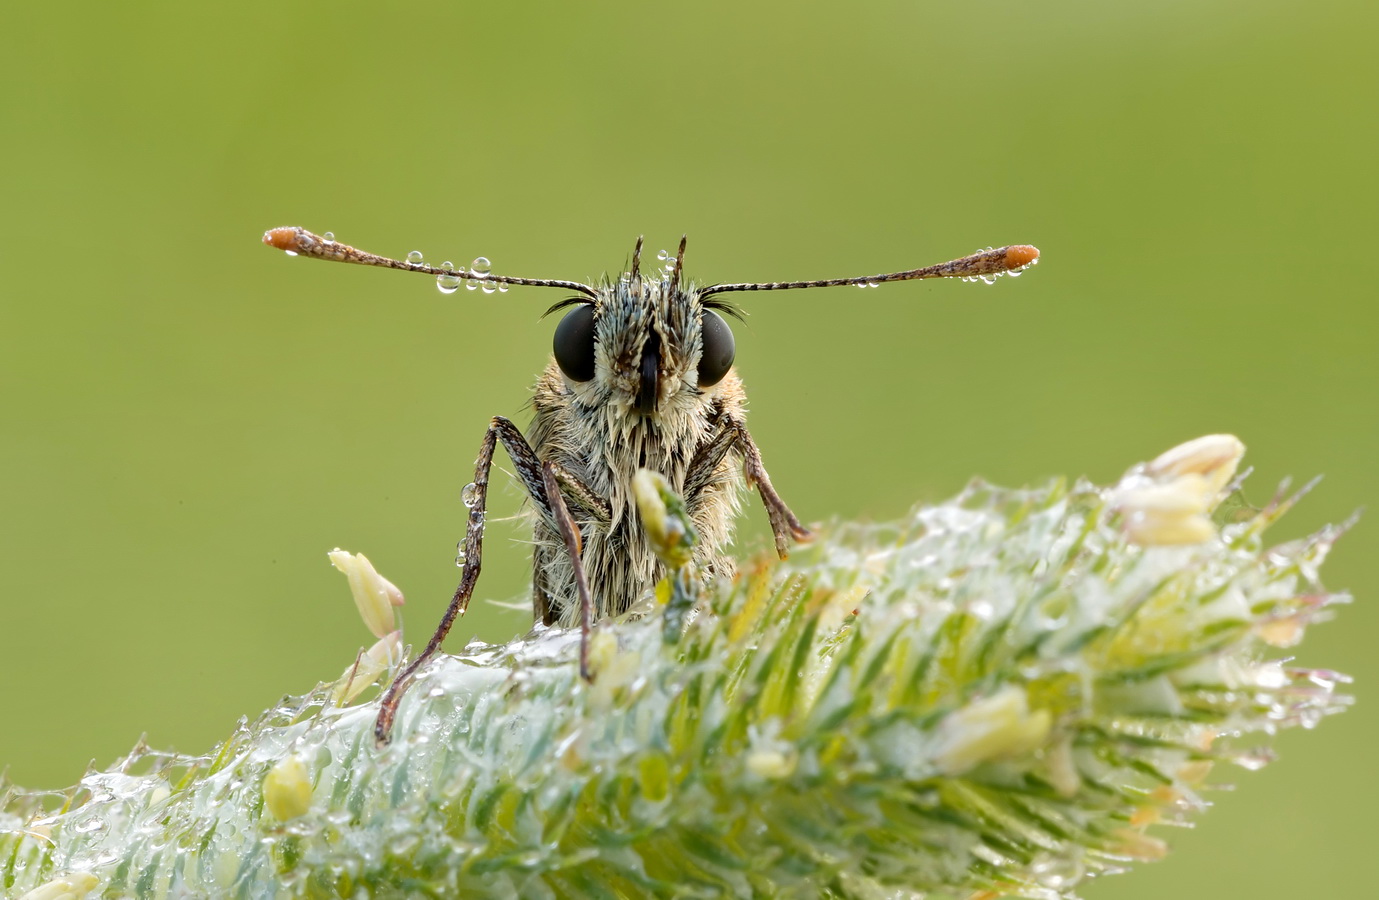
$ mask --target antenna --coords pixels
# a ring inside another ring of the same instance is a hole
[[[598,295],[594,288],[578,282],[549,279],[531,279],[425,265],[421,262],[402,261],[366,252],[334,240],[332,235],[321,236],[296,226],[271,229],[264,234],[263,243],[292,255],[363,265],[415,271],[441,278],[526,286],[553,287],[576,291],[596,300]]]
[[[874,287],[886,282],[936,278],[959,278],[991,282],[1003,275],[1016,275],[1038,262],[1039,250],[1031,245],[1012,245],[994,249],[990,248],[965,257],[926,267],[900,272],[848,278],[808,281],[753,283],[738,283],[711,285],[700,291],[700,298],[719,293],[749,291],[762,291],[854,285],[864,287]]]

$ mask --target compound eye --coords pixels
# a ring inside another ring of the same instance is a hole
[[[575,382],[588,382],[595,376],[594,306],[581,304],[565,315],[555,330],[553,341],[553,350],[556,361],[564,374]]]
[[[731,367],[735,357],[735,342],[732,332],[723,318],[712,310],[705,309],[703,313],[701,330],[702,338],[702,351],[698,366],[699,387],[706,387],[714,385],[723,379]]]

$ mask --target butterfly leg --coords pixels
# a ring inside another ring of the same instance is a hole
[[[496,445],[501,442],[513,463],[517,476],[540,511],[549,520],[560,524],[558,515],[547,498],[555,495],[559,508],[569,520],[569,512],[559,492],[548,491],[547,468],[539,461],[519,429],[507,418],[494,416],[485,434],[476,463],[464,548],[464,563],[460,581],[438,626],[421,653],[398,676],[384,694],[375,725],[375,738],[381,744],[388,742],[400,702],[418,671],[439,653],[443,641],[456,620],[467,608],[480,572],[488,485]],[[578,578],[583,579],[576,532],[575,548],[572,555]],[[581,669],[587,670],[587,623],[581,650]],[[581,604],[587,603],[587,582],[581,593]],[[567,475],[560,480],[583,487]]]

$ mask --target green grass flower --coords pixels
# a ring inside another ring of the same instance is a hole
[[[72,883],[114,897],[731,897],[1066,896],[1082,880],[1165,852],[1154,826],[1196,816],[1214,764],[1225,760],[1256,769],[1278,729],[1315,723],[1344,706],[1337,673],[1286,664],[1275,648],[1293,644],[1343,596],[1324,591],[1316,572],[1343,527],[1330,527],[1306,539],[1270,547],[1265,533],[1293,501],[1252,509],[1235,493],[1216,506],[1239,456],[1219,441],[1134,470],[1113,488],[1059,482],[1023,491],[974,484],[953,500],[888,524],[832,524],[787,561],[750,561],[734,581],[704,586],[679,571],[633,615],[597,626],[595,682],[578,677],[578,634],[542,628],[502,646],[474,644],[425,668],[402,705],[391,746],[373,744],[374,701],[347,707],[329,685],[285,700],[202,757],[161,754],[144,747],[58,796],[0,787],[0,885],[7,897]],[[1153,492],[1189,490],[1198,499],[1175,507]],[[678,507],[665,504],[672,552]]]

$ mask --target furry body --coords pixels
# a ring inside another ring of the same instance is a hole
[[[526,437],[540,461],[554,463],[607,506],[582,502],[578,489],[562,492],[582,538],[581,560],[591,589],[598,618],[621,613],[652,588],[665,573],[641,525],[629,484],[637,469],[647,468],[662,474],[685,500],[700,537],[693,560],[706,577],[733,570],[726,553],[741,500],[743,453],[734,443],[717,459],[704,459],[701,452],[726,430],[743,425],[746,395],[734,370],[713,386],[699,388],[697,369],[702,348],[701,325],[704,307],[693,284],[677,290],[671,283],[625,279],[601,290],[594,304],[596,377],[582,384],[567,377],[553,358],[536,384],[533,399],[535,417]],[[549,623],[574,624],[579,612],[573,564],[554,522],[539,509],[533,509],[533,606],[536,619]],[[638,411],[639,367],[652,340],[657,358],[657,386],[654,407],[649,413]],[[699,454],[699,471],[690,476]]]

